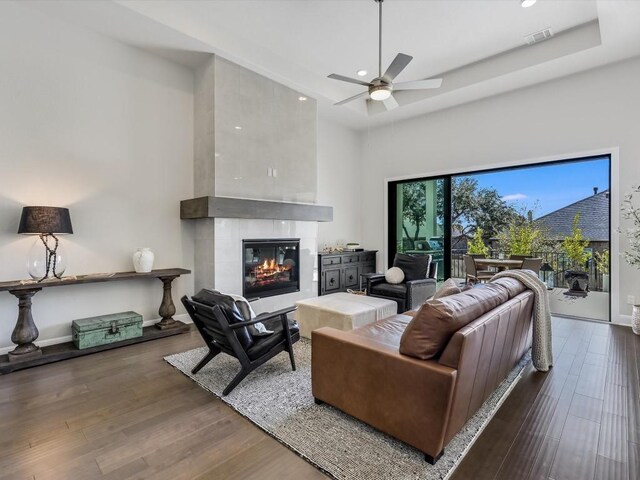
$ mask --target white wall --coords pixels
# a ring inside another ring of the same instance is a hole
[[[368,211],[381,212],[385,209],[384,190],[385,178],[461,171],[544,158],[559,159],[579,152],[606,151],[619,146],[619,172],[614,171],[612,179],[614,194],[628,192],[632,185],[640,183],[640,90],[637,85],[640,74],[640,59],[633,60],[558,80],[372,130],[363,134],[363,160],[367,166],[363,171],[363,198]],[[616,263],[619,263],[619,287],[614,302],[614,315],[619,304],[621,314],[628,314],[631,308],[626,305],[626,295],[640,296],[640,272],[614,257],[612,264],[614,296],[616,291]],[[385,214],[363,215],[362,235],[378,249],[383,249]],[[618,235],[614,231],[612,251],[625,248],[627,241],[618,241]],[[619,217],[613,196],[614,227]]]
[[[0,2],[0,280],[26,279],[25,259],[34,238],[16,235],[22,205],[69,206],[75,234],[62,238],[70,261],[66,274],[132,270],[131,255],[136,247],[150,246],[156,254],[156,267],[193,267],[193,225],[179,220],[179,201],[193,196],[193,74],[189,70],[125,45],[43,15],[21,4]],[[132,309],[144,315],[145,320],[156,319],[162,293],[159,280],[82,285],[45,289],[34,297],[33,315],[43,340],[69,335],[72,319]],[[0,348],[12,346],[10,338],[17,312],[17,300],[7,293],[0,293]],[[174,298],[193,289],[191,275],[175,282]]]
[[[321,119],[318,123],[318,204],[334,207],[333,214],[333,222],[320,222],[318,229],[318,246],[321,250],[325,244],[332,245],[355,241],[360,242],[362,246],[368,248],[373,246],[366,237],[362,237],[361,226],[362,190],[367,187],[362,184],[361,157],[361,137],[359,133],[336,123]]]

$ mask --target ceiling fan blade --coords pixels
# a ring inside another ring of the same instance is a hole
[[[400,106],[392,94],[390,97],[384,100],[383,101],[384,107],[388,110],[392,110]]]
[[[363,92],[343,100],[334,104],[336,106],[345,104],[352,101],[362,97],[368,96],[370,92],[367,91]]]
[[[348,77],[336,74],[332,74],[327,77],[329,78],[342,81],[345,82],[352,83],[364,86],[370,86],[370,84],[361,80],[355,79]]]
[[[394,90],[398,91],[407,90],[432,89],[439,88],[441,87],[443,79],[439,78],[440,79],[432,79],[402,82],[394,84]]]
[[[409,64],[413,57],[402,53],[398,53],[386,71],[383,76],[384,79],[390,82]]]

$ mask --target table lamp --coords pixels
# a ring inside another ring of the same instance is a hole
[[[66,268],[66,260],[56,234],[73,234],[69,211],[65,208],[42,206],[28,206],[23,208],[18,233],[23,234],[33,234],[39,236],[30,250],[27,262],[28,271],[31,277],[39,282],[49,277],[50,271],[55,278],[60,279]]]

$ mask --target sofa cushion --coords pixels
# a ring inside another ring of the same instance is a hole
[[[285,341],[285,332],[280,318],[276,318],[265,321],[265,323],[270,330],[274,332],[274,333],[266,337],[254,339],[253,345],[247,349],[247,355],[251,360],[255,360],[267,353],[275,346],[280,343]],[[291,336],[294,336],[299,333],[299,328],[298,324],[288,319],[288,324]]]
[[[427,278],[427,275],[431,261],[431,255],[412,255],[397,253],[394,258],[393,267],[399,267],[404,273],[405,275],[404,282]]]
[[[371,287],[371,294],[388,297],[404,299],[406,296],[407,287],[406,284],[399,284],[379,283],[381,284],[376,284]]]
[[[462,292],[460,288],[457,284],[456,281],[450,278],[444,282],[440,289],[438,289],[432,298],[433,300],[455,294]]]
[[[461,328],[490,310],[507,301],[509,297],[507,289],[503,285],[489,283],[484,285],[480,288],[476,288],[460,293],[434,300],[427,301],[418,311],[403,333],[400,344],[400,353],[424,360],[439,356],[454,333]]]
[[[214,290],[202,289],[197,294],[192,297],[194,301],[210,306],[219,306],[222,312],[225,316],[229,324],[241,323],[245,321],[244,317],[233,298]],[[236,336],[241,345],[245,350],[249,348],[253,345],[254,341],[251,335],[246,327],[235,330]]]
[[[353,329],[351,333],[360,337],[364,337],[370,340],[387,345],[398,350],[401,337],[405,329],[412,319],[412,317],[405,314],[397,314],[390,317]]]
[[[510,300],[527,289],[518,279],[507,277],[501,277],[494,280],[491,280],[490,284],[497,284],[502,286],[506,288],[508,292]]]

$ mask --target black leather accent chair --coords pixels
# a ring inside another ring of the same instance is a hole
[[[297,307],[290,307],[273,312],[260,314],[253,321],[245,319],[233,298],[215,291],[203,290],[190,299],[186,296],[181,297],[182,302],[202,337],[209,351],[190,373],[195,374],[219,354],[223,352],[239,360],[241,367],[240,371],[223,391],[222,395],[226,396],[251,372],[281,352],[288,351],[292,368],[296,370],[293,348],[293,344],[300,339],[298,324],[288,320],[287,315]],[[259,322],[274,333],[254,338],[249,332],[246,326],[253,325]]]
[[[419,308],[428,299],[435,294],[437,287],[437,263],[432,261],[432,255],[418,255],[396,254],[393,265],[395,267],[401,268],[405,274],[405,282],[398,284],[391,284],[386,282],[385,275],[374,275],[367,278],[367,295],[395,301],[398,305],[398,312],[400,313]]]

